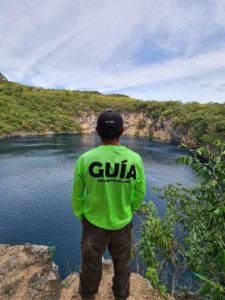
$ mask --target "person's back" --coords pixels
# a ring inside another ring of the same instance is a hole
[[[112,111],[105,111],[99,116],[96,129],[102,140],[103,144],[81,155],[76,164],[73,188],[72,200],[74,213],[83,222],[82,247],[82,270],[80,276],[80,293],[84,299],[97,293],[99,284],[101,279],[101,258],[107,246],[113,259],[114,267],[113,291],[116,299],[126,299],[129,294],[130,259],[131,237],[131,222],[133,213],[139,208],[145,193],[145,180],[143,164],[140,156],[131,150],[119,144],[119,138],[123,131],[123,124],[122,117],[118,114]]]
[[[97,226],[106,229],[112,230],[122,228],[131,221],[132,213],[140,206],[140,202],[143,198],[143,190],[141,189],[144,184],[144,175],[142,161],[139,155],[124,146],[116,145],[102,145],[83,154],[79,159],[77,166],[79,174],[78,181],[73,191],[73,198],[78,199],[80,190],[83,189],[82,184],[86,185],[85,206],[78,202],[74,202],[74,210],[80,219],[85,215],[86,219]]]

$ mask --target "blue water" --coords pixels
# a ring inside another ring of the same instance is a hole
[[[33,243],[37,244],[54,245],[56,249],[54,260],[59,267],[60,274],[63,278],[71,271],[77,270],[80,263],[80,236],[81,226],[78,220],[74,217],[71,207],[71,193],[74,164],[79,155],[100,143],[98,137],[94,135],[77,135],[59,135],[43,137],[33,137],[6,139],[0,139],[0,243],[16,244]],[[144,138],[126,137],[121,139],[121,143],[139,153],[143,159],[146,173],[147,189],[146,201],[150,199],[154,200],[161,214],[165,211],[165,203],[156,196],[150,189],[154,186],[161,186],[168,183],[182,182],[187,186],[192,185],[195,179],[195,175],[189,167],[176,164],[176,159],[180,156],[188,154],[175,144],[150,141]],[[134,223],[138,222],[138,218],[134,216]]]

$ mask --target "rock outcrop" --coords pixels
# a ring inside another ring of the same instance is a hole
[[[25,300],[30,299],[59,299],[61,289],[60,285],[61,283],[58,272],[58,268],[52,261],[50,256],[49,249],[47,246],[32,245],[18,246],[0,245],[0,300],[17,299]]]
[[[51,259],[49,248],[46,246],[32,245],[29,244],[25,245],[14,246],[6,245],[0,245],[0,300],[57,300],[64,300],[81,299],[78,293],[79,277],[77,273],[70,274],[67,278],[61,281],[59,277],[58,268]],[[157,291],[153,289],[146,279],[135,273],[132,273],[131,278],[131,293],[128,300],[145,300],[143,299],[160,300],[165,299],[160,296]],[[103,261],[103,274],[98,295],[96,296],[96,300],[113,300],[114,298],[112,294],[111,287],[113,272],[112,264],[110,260]]]
[[[147,119],[143,112],[138,113],[132,112],[126,112],[121,114],[124,120],[124,130],[125,128],[124,134],[128,135],[137,136],[148,136],[149,134],[149,129],[152,123],[151,119]],[[98,116],[99,115],[94,112],[88,111],[90,112],[85,112],[80,115],[75,121],[80,125],[84,133],[91,133],[95,132],[96,122]]]
[[[120,112],[124,120],[124,134],[127,135],[145,137],[156,139],[156,140],[181,142],[189,144],[191,146],[196,146],[196,141],[192,138],[191,133],[185,134],[175,129],[172,123],[172,119],[160,118],[156,120],[151,118],[144,112]],[[74,118],[74,121],[80,124],[83,133],[91,133],[95,132],[96,122],[98,115],[93,111],[85,111],[78,117]]]

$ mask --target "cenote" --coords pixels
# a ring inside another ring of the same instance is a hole
[[[80,235],[81,227],[80,223],[73,214],[71,206],[71,194],[74,165],[80,154],[101,143],[96,135],[86,134],[81,135],[73,134],[71,135],[59,135],[40,137],[33,137],[5,139],[0,140],[0,193],[1,197],[0,216],[0,243],[15,244],[22,244],[26,243],[50,245],[57,248],[53,259],[59,267],[60,274],[63,279],[68,273],[77,269],[80,264]],[[120,143],[139,153],[142,157],[144,162],[147,184],[147,194],[145,200],[153,199],[161,215],[165,209],[165,203],[156,196],[151,190],[153,186],[159,187],[169,183],[181,182],[186,186],[193,185],[196,176],[189,167],[176,164],[176,158],[188,154],[174,143],[165,143],[134,137],[123,137]],[[134,224],[138,222],[138,217],[134,216]]]

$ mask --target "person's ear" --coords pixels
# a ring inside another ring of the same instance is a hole
[[[97,125],[95,129],[98,135],[100,135],[99,131],[99,127]]]
[[[120,130],[120,135],[122,135],[124,131],[124,127],[123,126]]]

